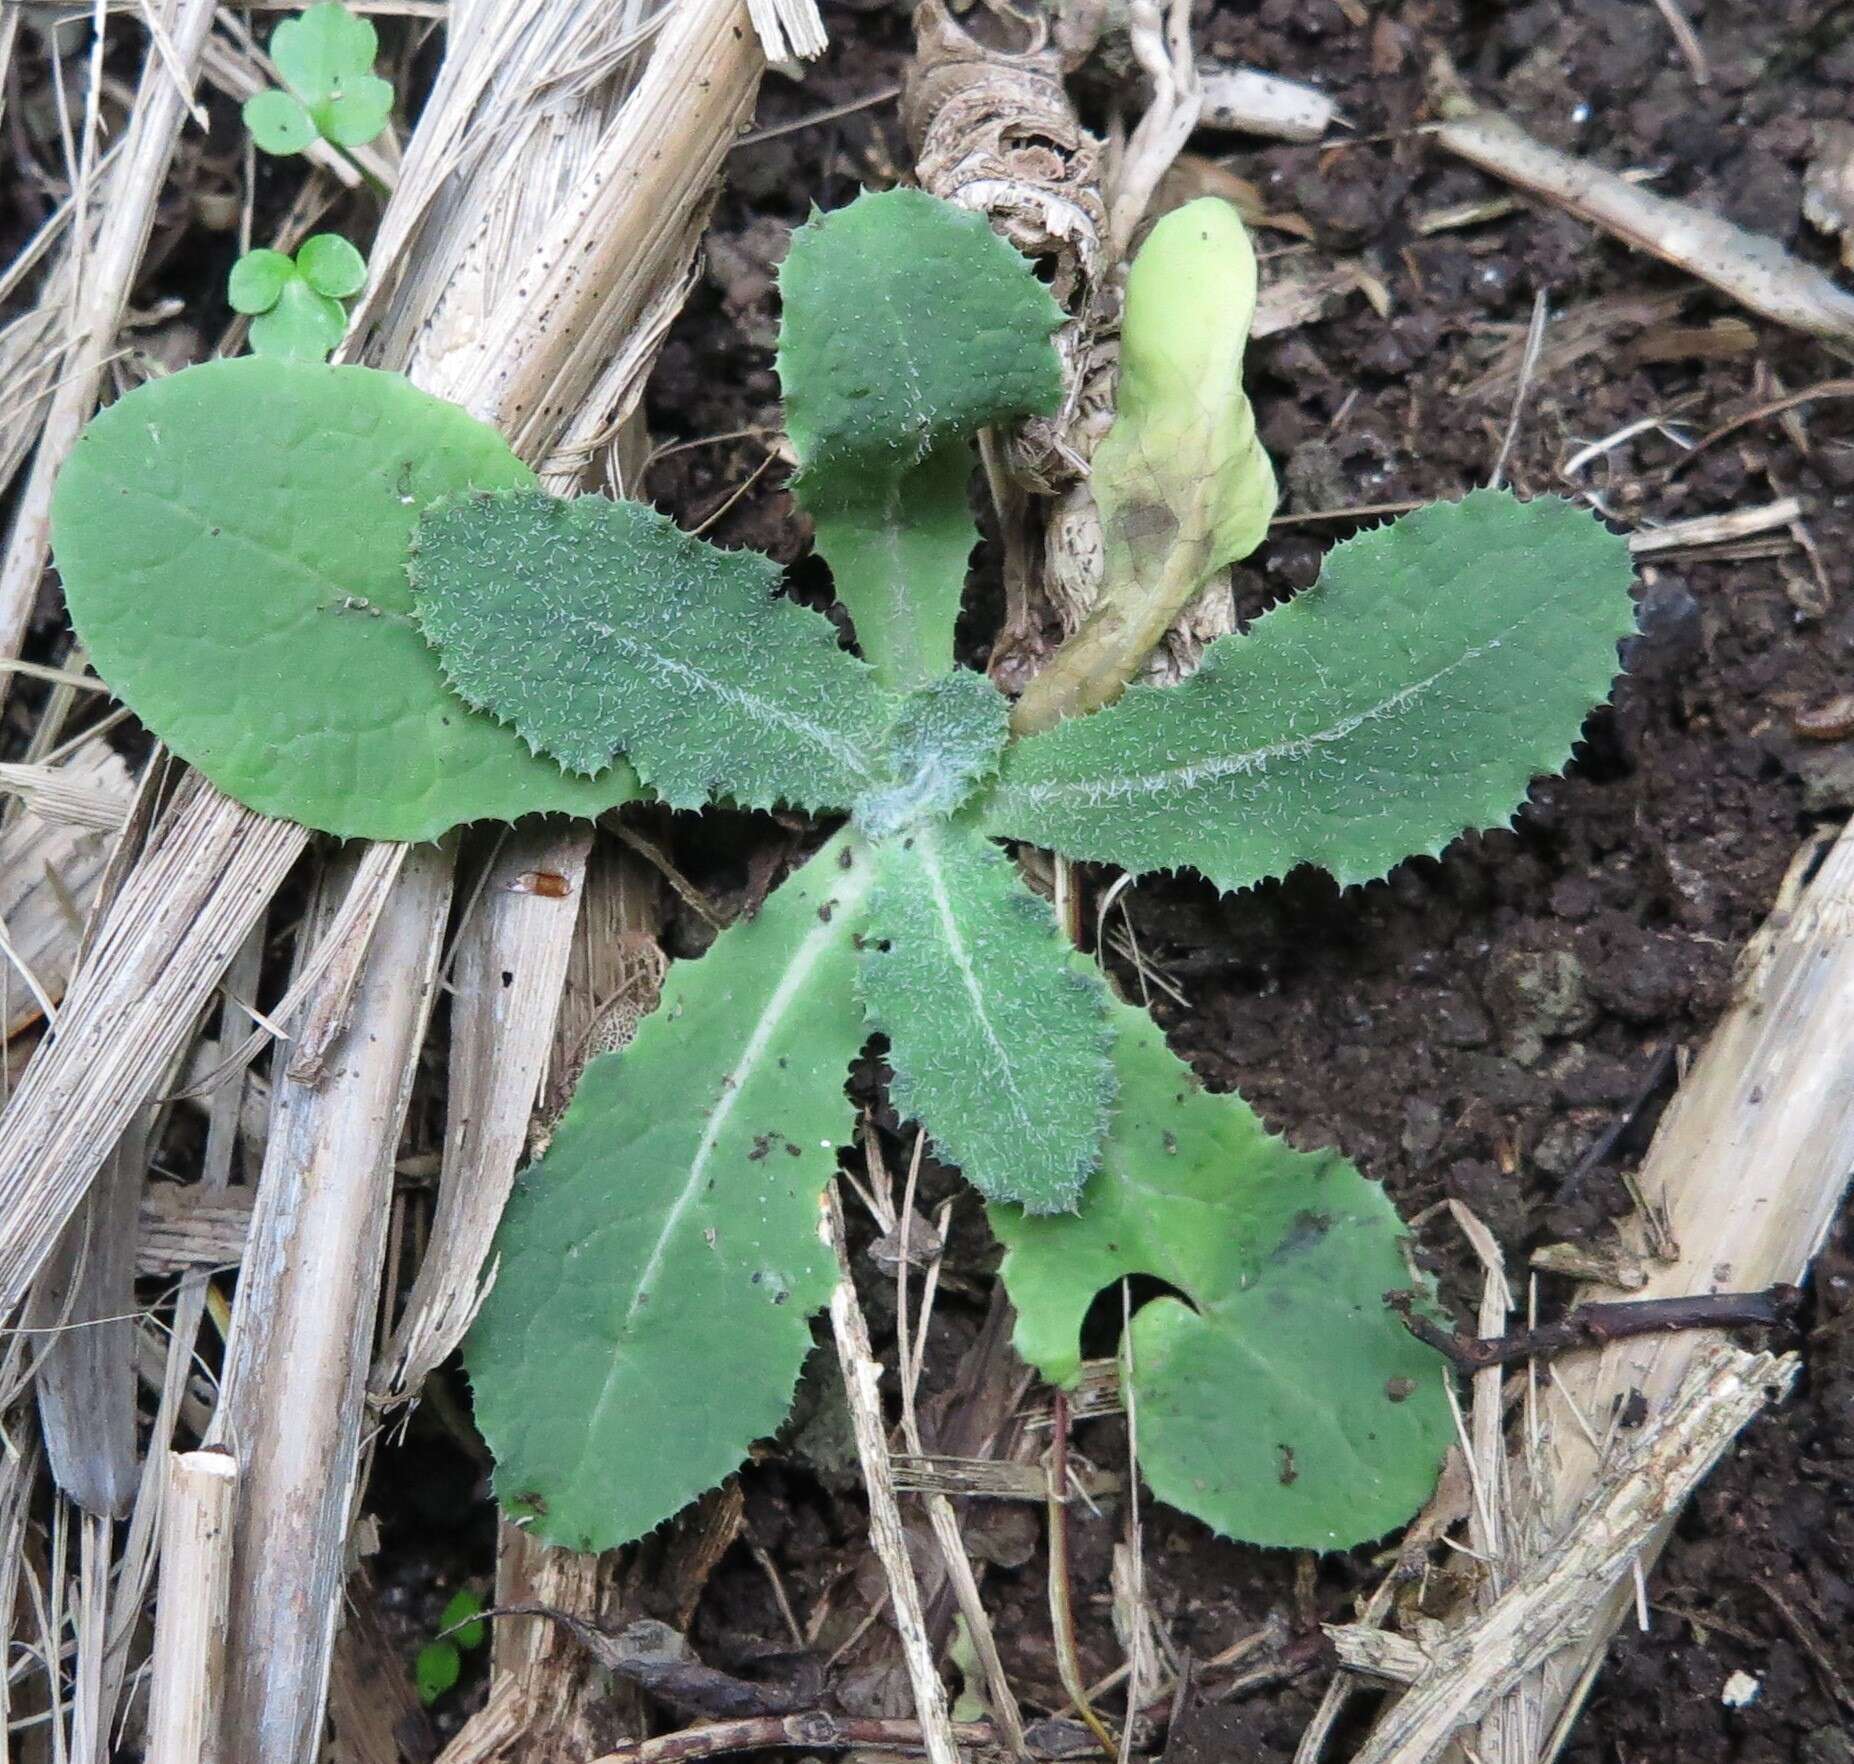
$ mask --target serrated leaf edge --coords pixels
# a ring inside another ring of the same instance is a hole
[[[1529,802],[1534,781],[1563,772],[1582,738],[1581,732],[1536,763],[1527,755],[1513,754],[1506,763],[1510,786],[1503,784],[1499,794],[1514,801],[1514,807],[1502,815],[1489,808],[1487,818],[1468,821],[1443,839],[1413,848],[1382,866],[1330,866],[1315,858],[1233,879],[1189,865],[1139,864],[1126,854],[1111,857],[1099,848],[1062,854],[1081,861],[1112,862],[1132,876],[1202,874],[1224,894],[1238,894],[1280,879],[1301,868],[1323,869],[1345,889],[1382,880],[1400,865],[1416,857],[1438,858],[1463,835],[1517,826],[1519,814]],[[1367,539],[1407,545],[1412,537],[1420,537],[1425,518],[1455,515],[1502,493],[1478,488],[1459,498],[1426,504],[1402,518],[1368,528],[1335,546],[1333,552]],[[1174,686],[1131,685],[1118,703],[1149,702],[1151,696],[1186,690],[1216,664],[1215,653],[1221,645],[1239,645],[1248,638],[1235,631],[1217,639],[1208,647],[1200,673]],[[1615,681],[1628,673],[1618,660],[1612,660],[1599,676],[1595,671],[1580,687],[1589,700],[1585,720],[1610,697]],[[1243,763],[1308,751],[1332,733],[1323,731],[1286,740],[1274,747],[1255,749],[1240,757]],[[1580,505],[1551,493],[1518,501],[1527,508],[1542,504],[1580,511]],[[1636,628],[1632,599],[1613,633],[1618,644]],[[1382,706],[1347,720],[1346,733],[1413,690],[1405,688]],[[987,829],[1000,838],[1024,837],[987,818]],[[1059,735],[1060,725],[1027,740],[1025,744]],[[1306,593],[1318,592],[1318,582]],[[1278,606],[1262,617],[1284,609]]]

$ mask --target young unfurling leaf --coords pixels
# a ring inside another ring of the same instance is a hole
[[[1088,483],[1101,518],[1104,552],[1102,586],[1093,611],[1025,691],[1012,720],[1019,733],[1032,733],[1116,698],[1178,614],[1220,568],[1249,554],[1265,535],[1277,501],[1274,474],[1256,436],[1254,413],[1242,385],[1242,366],[1256,300],[1256,259],[1241,219],[1221,198],[1201,198],[1167,214],[1153,227],[1129,274],[1120,338],[1120,372],[1113,425],[1094,452]]]
[[[1314,863],[1347,885],[1375,878],[1412,853],[1435,853],[1463,830],[1504,823],[1523,801],[1529,779],[1563,767],[1589,710],[1608,694],[1619,640],[1633,625],[1627,543],[1575,505],[1548,497],[1525,502],[1490,489],[1424,509],[1335,547],[1316,586],[1261,619],[1251,634],[1219,638],[1196,675],[1176,688],[1134,687],[1114,706],[1011,745],[984,813],[989,831],[1138,872],[1189,865],[1230,891]]]
[[[1173,1290],[1135,1312],[1121,1368],[1136,1397],[1141,1471],[1157,1495],[1229,1536],[1264,1545],[1323,1550],[1347,1548],[1403,1524],[1428,1495],[1452,1430],[1443,1363],[1388,1314],[1381,1294],[1414,1283],[1399,1247],[1402,1226],[1386,1195],[1335,1153],[1302,1154],[1270,1134],[1238,1096],[1205,1093],[1145,1013],[1115,1002],[1110,1008],[1120,1099],[1082,1212],[1040,1219],[994,1206],[991,1223],[1007,1250],[1002,1274],[1018,1314],[1017,1351],[1055,1384],[1070,1385],[1080,1371],[1080,1326],[1096,1295],[1130,1274],[1154,1276]]]
[[[722,794],[748,806],[843,807],[881,782],[880,746],[900,702],[877,686],[869,666],[841,649],[828,618],[775,595],[779,568],[756,552],[726,552],[686,533],[647,505],[588,496],[566,501],[535,490],[467,498],[423,518],[410,561],[418,617],[452,684],[467,702],[500,718],[571,771],[597,773],[623,751],[650,786],[674,806],[694,808]]]
[[[952,638],[976,527],[965,507],[973,434],[988,424],[1054,408],[1062,393],[1060,366],[1049,338],[1064,316],[1026,264],[978,215],[912,189],[865,195],[798,230],[779,274],[784,308],[779,359],[788,431],[801,466],[793,491],[815,518],[817,547],[831,567],[837,596],[850,613],[861,649],[885,684],[909,690],[939,677],[952,662]]]

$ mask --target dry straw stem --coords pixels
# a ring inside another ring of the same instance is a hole
[[[7,1042],[39,1020],[54,1014],[75,966],[84,918],[91,910],[111,843],[96,824],[108,813],[119,827],[132,792],[125,765],[103,743],[89,743],[70,761],[57,767],[0,768],[34,776],[19,783],[26,809],[0,831],[0,938],[4,943],[4,968],[0,968],[0,1012]]]
[[[561,995],[583,890],[591,832],[586,823],[552,820],[516,830],[499,847],[460,932],[452,967],[450,1068],[443,1170],[429,1241],[396,1329],[372,1381],[375,1401],[401,1400],[416,1393],[425,1378],[461,1340],[483,1296],[479,1280],[523,1150]]]
[[[220,1404],[206,1442],[234,1454],[243,1482],[235,1535],[225,1734],[245,1764],[291,1764],[315,1754],[345,1567],[345,1542],[359,1475],[365,1366],[374,1327],[391,1194],[392,1163],[434,990],[452,874],[451,852],[427,845],[406,856],[393,899],[371,939],[351,1004],[367,1030],[315,1087],[287,1078],[274,1087],[271,1129],[227,1349]],[[379,848],[362,848],[328,865],[311,919],[319,930],[333,922],[354,875]]]
[[[934,1764],[958,1764],[960,1756],[926,1625],[920,1590],[908,1552],[888,1452],[880,1386],[881,1372],[856,1293],[848,1255],[840,1200],[834,1181],[826,1191],[818,1234],[837,1261],[839,1276],[830,1301],[830,1317],[870,1510],[870,1539],[883,1570],[927,1754]]]
[[[161,1537],[161,1574],[150,1685],[146,1764],[204,1764],[216,1743],[223,1684],[225,1630],[237,1472],[235,1461],[223,1451],[168,1453]]]
[[[1796,1357],[1750,1354],[1713,1341],[1692,1358],[1684,1377],[1652,1421],[1611,1463],[1560,1540],[1530,1561],[1519,1579],[1484,1612],[1430,1648],[1374,1627],[1334,1626],[1328,1631],[1348,1669],[1410,1685],[1377,1727],[1353,1764],[1422,1764],[1441,1755],[1460,1728],[1479,1719],[1497,1697],[1588,1631],[1618,1590],[1630,1593],[1631,1572],[1679,1507],[1767,1400],[1788,1390],[1800,1367]]]
[[[34,1056],[0,1119],[0,1316],[13,1312],[35,1272],[138,1108],[158,1088],[235,949],[307,844],[303,830],[228,803],[197,779],[188,779],[96,931],[65,996],[55,1032]]]
[[[77,280],[61,374],[46,409],[33,466],[21,496],[0,567],[0,656],[17,656],[40,588],[49,549],[50,509],[53,485],[78,434],[93,411],[153,223],[156,202],[182,128],[191,113],[192,95],[176,76],[195,77],[216,10],[215,0],[162,0],[149,14],[156,31],[170,43],[174,57],[148,53],[123,153],[101,194],[101,219]],[[0,703],[10,687],[10,676],[0,672]],[[80,216],[75,232],[82,239],[87,225]]]
[[[1485,170],[1558,205],[1605,230],[1633,248],[1650,253],[1703,280],[1763,317],[1842,346],[1854,345],[1854,296],[1771,240],[1686,204],[1649,192],[1614,173],[1540,143],[1507,115],[1478,107],[1462,87],[1446,57],[1437,56],[1431,81],[1444,122],[1433,132],[1437,144]]]

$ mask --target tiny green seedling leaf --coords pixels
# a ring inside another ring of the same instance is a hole
[[[1019,1203],[1035,1214],[1071,1210],[1096,1163],[1113,1093],[1103,986],[1097,975],[1076,968],[1049,905],[1030,894],[997,848],[963,824],[939,821],[877,844],[877,878],[859,980],[871,1027],[889,1038],[893,1099],[899,1114],[924,1122],[938,1149],[988,1198]]]
[[[1017,1351],[1055,1384],[1071,1385],[1080,1372],[1080,1325],[1096,1295],[1129,1274],[1156,1277],[1174,1290],[1135,1311],[1122,1363],[1137,1404],[1140,1469],[1156,1495],[1229,1536],[1269,1546],[1337,1550],[1377,1537],[1406,1520],[1428,1496],[1452,1432],[1442,1362],[1387,1311],[1382,1293],[1413,1284],[1398,1245],[1403,1229],[1387,1197],[1336,1153],[1301,1154],[1270,1134],[1238,1096],[1205,1093],[1144,1012],[1111,1004],[1120,1100],[1082,1213],[1041,1219],[994,1206],[992,1226],[1008,1249],[1002,1273],[1018,1314]]]
[[[694,808],[722,794],[748,806],[842,807],[879,784],[883,736],[900,705],[875,685],[869,666],[841,649],[828,618],[775,595],[779,568],[755,552],[726,552],[686,533],[647,505],[588,496],[568,501],[527,490],[467,498],[424,517],[410,562],[418,616],[454,688],[471,704],[495,714],[571,771],[597,772],[623,750],[648,784],[674,806]]]
[[[819,1197],[855,1120],[844,1079],[865,1034],[854,1005],[855,944],[874,871],[867,849],[842,832],[770,898],[755,917],[726,929],[702,959],[673,967],[660,1002],[626,1050],[591,1062],[546,1154],[517,1188],[497,1239],[498,1273],[465,1346],[478,1423],[497,1457],[496,1490],[507,1509],[548,1541],[590,1552],[639,1537],[739,1466],[752,1442],[781,1424],[811,1341],[809,1317],[830,1295],[835,1263],[818,1239]]]
[[[375,138],[387,124],[393,101],[392,86],[371,72],[377,51],[377,35],[371,23],[330,0],[279,24],[271,38],[270,53],[288,90],[256,93],[244,106],[243,119],[260,149],[279,156],[301,152],[319,137],[343,148],[355,148]]]
[[[1627,543],[1570,502],[1477,490],[1458,503],[1433,505],[1336,546],[1316,586],[1260,620],[1252,634],[1218,638],[1197,674],[1175,689],[1135,687],[1113,706],[1010,746],[985,811],[987,829],[1083,859],[1111,862],[1136,872],[1189,865],[1228,891],[1314,863],[1347,885],[1376,878],[1411,853],[1436,853],[1464,829],[1497,826],[1513,816],[1534,776],[1563,768],[1590,708],[1608,695],[1618,642],[1634,625]]]
[[[531,483],[531,475],[492,429],[391,374],[255,356],[203,364],[139,387],[98,416],[78,441],[53,497],[53,545],[73,621],[98,670],[145,725],[228,794],[261,811],[344,836],[421,841],[464,821],[552,810],[594,814],[635,794],[635,776],[619,765],[593,781],[568,777],[492,718],[469,711],[451,691],[412,619],[404,562],[418,513],[439,497]]]
[[[339,234],[323,233],[310,236],[297,251],[295,262],[298,273],[318,294],[335,299],[349,298],[359,293],[366,280],[366,262],[358,249]]]
[[[794,493],[815,518],[818,549],[830,565],[839,598],[851,615],[860,645],[885,684],[907,690],[926,684],[946,671],[975,528],[966,506],[971,437],[983,426],[1056,407],[1062,392],[1060,365],[1050,338],[1065,316],[1022,259],[980,216],[915,190],[899,189],[861,197],[799,229],[779,273],[784,306],[779,358],[788,430],[800,467]]]
[[[365,259],[348,241],[335,234],[318,234],[306,240],[294,258],[264,247],[244,254],[234,266],[228,284],[228,301],[237,312],[253,315],[251,338],[255,352],[311,361],[324,362],[346,332],[346,314],[340,300],[358,292],[365,282]]]
[[[228,303],[239,313],[253,315],[263,313],[275,305],[285,287],[298,273],[290,255],[268,248],[257,248],[243,254],[234,264],[228,280]]]
[[[461,1657],[459,1648],[453,1640],[441,1637],[421,1647],[414,1661],[414,1685],[421,1703],[428,1707],[456,1686],[461,1676]]]
[[[245,125],[257,146],[265,152],[280,157],[301,153],[320,138],[315,122],[303,104],[289,92],[272,88],[259,92],[246,101],[242,114]]]
[[[469,1651],[481,1646],[487,1636],[487,1625],[480,1617],[484,1604],[482,1597],[471,1587],[461,1587],[447,1602],[439,1618],[438,1627],[461,1651]]]

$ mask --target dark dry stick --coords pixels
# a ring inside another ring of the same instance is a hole
[[[1095,1736],[1105,1756],[1114,1758],[1118,1749],[1113,1737],[1091,1706],[1077,1657],[1071,1596],[1067,1526],[1069,1414],[1066,1392],[1058,1388],[1054,1394],[1054,1418],[1048,1468],[1049,1484],[1048,1500],[1049,1550],[1048,1588],[1056,1662],[1062,1685],[1081,1718]]]
[[[1751,1325],[1779,1325],[1791,1320],[1802,1299],[1798,1287],[1780,1283],[1764,1290],[1633,1301],[1599,1302],[1578,1306],[1556,1322],[1485,1339],[1446,1329],[1414,1309],[1413,1296],[1407,1292],[1387,1292],[1384,1301],[1397,1311],[1412,1334],[1447,1357],[1458,1369],[1468,1373],[1530,1357],[1544,1357],[1638,1335]]]

